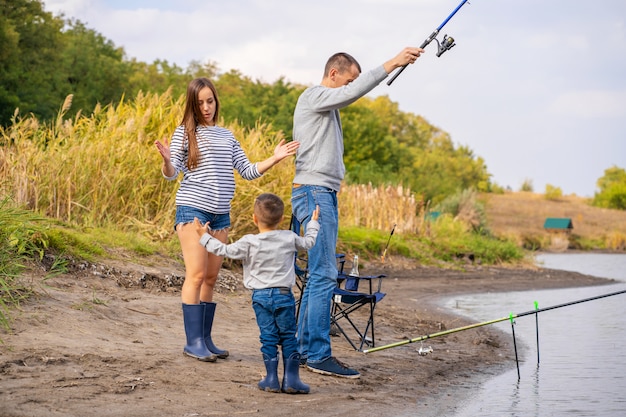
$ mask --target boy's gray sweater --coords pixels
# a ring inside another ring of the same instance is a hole
[[[249,289],[260,289],[280,287],[292,287],[295,283],[295,255],[297,251],[310,249],[315,243],[320,226],[318,220],[311,220],[308,225],[304,236],[300,236],[290,230],[277,230],[256,234],[248,234],[232,244],[225,244],[207,233],[200,238],[200,244],[206,248],[211,253],[233,259],[243,260],[243,276],[244,286]]]

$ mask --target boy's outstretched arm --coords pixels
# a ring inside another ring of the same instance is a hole
[[[248,254],[248,236],[244,236],[238,241],[231,244],[225,244],[211,235],[208,231],[209,222],[203,225],[200,222],[196,217],[193,223],[198,236],[200,237],[199,242],[207,251],[216,255],[234,259],[245,259]]]

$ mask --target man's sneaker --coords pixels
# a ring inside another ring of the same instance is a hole
[[[344,364],[334,357],[330,357],[319,363],[313,363],[307,362],[307,367],[310,371],[321,374],[326,375],[330,375],[339,377],[355,379],[360,377],[360,373],[357,371],[348,367]]]
[[[301,355],[300,354],[299,365],[301,367],[306,367],[307,361],[307,356]]]

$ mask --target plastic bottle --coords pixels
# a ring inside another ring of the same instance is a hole
[[[349,274],[349,276],[359,277],[358,262],[358,255],[354,255],[352,266],[352,268]]]

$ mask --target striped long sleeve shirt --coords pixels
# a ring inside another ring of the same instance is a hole
[[[230,204],[235,191],[234,169],[238,171],[243,179],[252,180],[261,177],[256,164],[250,162],[240,144],[234,137],[230,130],[216,126],[197,126],[196,133],[199,150],[201,156],[197,167],[191,171],[187,168],[188,146],[183,126],[178,126],[175,130],[170,143],[171,162],[175,169],[175,174],[170,177],[164,176],[169,180],[175,180],[181,171],[184,175],[176,195],[176,206],[191,206],[215,214],[225,214],[230,212]]]

